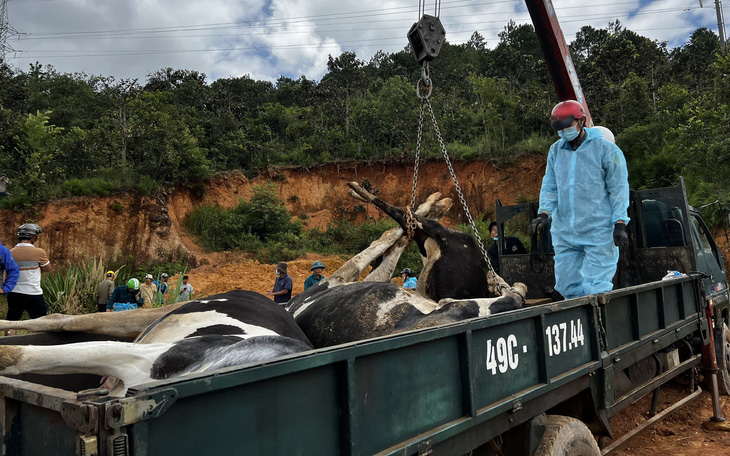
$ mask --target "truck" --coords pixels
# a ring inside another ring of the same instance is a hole
[[[505,280],[530,283],[526,308],[484,318],[331,347],[203,375],[152,382],[127,393],[123,398],[87,398],[82,390],[99,386],[99,377],[84,375],[51,376],[32,374],[0,378],[0,419],[4,455],[146,456],[164,454],[355,455],[440,455],[481,454],[532,455],[543,441],[539,454],[594,454],[586,451],[569,452],[597,436],[613,436],[608,418],[643,396],[653,392],[652,413],[662,385],[681,374],[689,372],[690,386],[687,396],[630,433],[634,434],[700,394],[694,373],[700,366],[712,372],[714,353],[719,363],[720,390],[728,391],[728,292],[722,256],[700,214],[688,206],[682,182],[678,187],[633,192],[630,210],[632,243],[624,257],[636,262],[631,273],[617,274],[621,287],[606,293],[559,301],[550,298],[551,269],[551,253],[544,238],[534,237],[529,254],[499,256]],[[40,333],[2,338],[4,344],[58,344],[97,339],[102,337],[76,333],[64,334]],[[535,203],[497,207],[501,237],[508,224],[535,211]],[[604,449],[604,453],[620,446],[627,438],[619,439]],[[569,443],[554,436],[570,431]],[[681,273],[662,281],[668,270]]]
[[[565,300],[555,295],[549,232],[532,237],[527,255],[499,255],[501,275],[510,283],[521,281],[528,285],[527,305],[523,309],[466,321],[350,343],[200,375],[155,381],[131,390],[122,398],[89,396],[84,390],[99,386],[98,376],[27,374],[0,378],[0,425],[3,455],[147,456],[166,454],[326,455],[597,455],[596,438],[613,437],[609,418],[648,393],[652,393],[651,419],[599,451],[605,455],[625,443],[629,438],[701,394],[696,372],[702,367],[713,392],[714,418],[720,419],[718,392],[730,393],[730,302],[723,258],[702,216],[689,205],[682,181],[677,187],[631,192],[630,247],[622,253],[613,291]],[[586,105],[550,1],[528,0],[528,6],[561,99],[574,98]],[[497,205],[498,245],[502,245],[506,226],[527,222],[537,213],[535,202],[510,206]],[[59,344],[101,339],[96,335],[39,333],[2,338],[2,344]],[[687,396],[657,414],[658,400],[662,385],[682,374],[689,376]]]

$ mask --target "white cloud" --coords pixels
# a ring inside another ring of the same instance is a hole
[[[49,63],[62,72],[77,72],[139,78],[143,82],[147,74],[166,67],[196,70],[207,74],[209,79],[247,74],[256,79],[276,80],[280,75],[318,79],[326,72],[327,56],[353,50],[361,60],[368,61],[377,51],[396,52],[407,46],[406,33],[417,17],[417,2],[401,0],[381,0],[365,3],[354,0],[197,0],[8,0],[9,22],[25,36],[9,44],[24,53],[9,57],[10,63],[25,71],[31,62]],[[715,14],[711,0],[701,10],[698,3],[684,0],[622,1],[597,0],[590,6],[583,0],[554,0],[554,5],[566,38],[570,41],[583,25],[604,28],[617,17],[624,26],[648,38],[668,41],[671,47],[682,45],[697,26],[707,26],[716,31]],[[442,0],[441,17],[450,43],[464,43],[475,30],[484,35],[490,48],[498,44],[498,34],[511,18],[518,23],[530,23],[524,3],[518,0]],[[428,2],[426,13],[433,14],[433,2]]]

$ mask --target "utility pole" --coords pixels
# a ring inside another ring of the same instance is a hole
[[[718,33],[721,47],[724,47],[726,44],[725,31],[723,10],[722,9],[722,4],[720,0],[715,0],[715,6],[717,18],[718,26]]]
[[[9,23],[7,7],[8,0],[0,0],[0,62],[4,62],[7,54],[16,52],[14,48],[8,44],[8,39],[19,34]]]
[[[718,31],[720,46],[722,48],[724,48],[726,44],[725,31],[724,21],[724,17],[721,0],[715,0],[715,7],[717,19],[718,27]],[[700,7],[702,8],[704,3],[700,0]]]

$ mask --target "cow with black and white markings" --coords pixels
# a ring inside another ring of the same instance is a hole
[[[492,294],[475,241],[470,235],[446,228],[436,221],[452,205],[449,199],[439,200],[440,194],[431,195],[414,213],[390,205],[361,188],[357,183],[349,183],[352,196],[375,205],[394,219],[401,226],[388,231],[365,250],[348,261],[332,275],[290,301],[287,308],[314,346],[318,348],[416,329],[461,321],[471,318],[483,317],[523,307],[526,294],[526,285],[519,283],[510,286],[497,276],[492,276]],[[389,281],[400,254],[408,243],[409,237],[415,241],[423,257],[424,265],[415,291],[401,288]],[[382,259],[379,266],[362,282],[355,282],[363,270],[378,258]],[[404,236],[410,231],[411,237]]]
[[[76,331],[125,338],[135,338],[133,342],[99,341],[50,346],[0,346],[0,375],[12,375],[32,372],[50,374],[86,373],[112,377],[118,381],[109,381],[112,396],[123,396],[128,388],[155,380],[206,372],[216,369],[247,364],[309,350],[312,346],[290,314],[267,298],[255,292],[238,290],[211,296],[207,298],[164,307],[123,312],[70,315],[55,314],[27,321],[0,321],[0,329],[22,329],[36,331]]]

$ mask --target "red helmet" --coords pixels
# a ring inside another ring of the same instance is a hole
[[[567,100],[557,104],[553,109],[551,115],[551,125],[553,129],[558,130],[564,129],[570,126],[574,120],[586,117],[585,109],[583,107],[580,103],[574,100]]]

